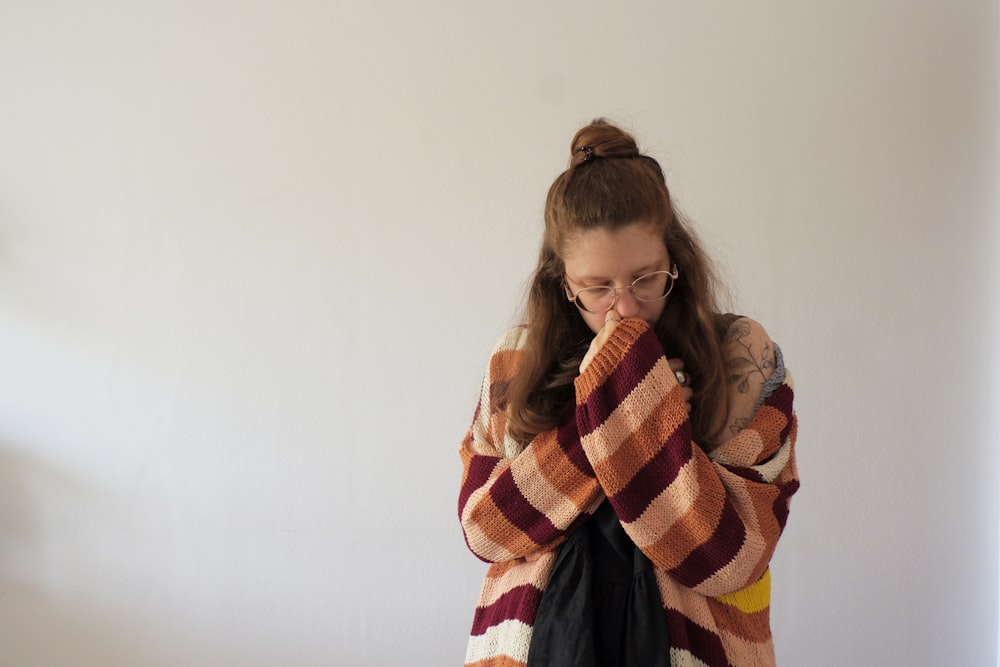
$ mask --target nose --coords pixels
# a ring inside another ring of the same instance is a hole
[[[637,316],[640,309],[640,303],[635,297],[631,289],[627,287],[619,289],[615,301],[613,308],[624,318]]]

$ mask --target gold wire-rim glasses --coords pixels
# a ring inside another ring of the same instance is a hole
[[[655,271],[637,278],[628,285],[623,287],[598,286],[584,288],[574,293],[570,291],[568,283],[564,276],[564,282],[568,300],[576,305],[579,309],[589,313],[597,313],[606,312],[615,306],[619,290],[630,290],[637,301],[645,303],[654,303],[665,299],[672,291],[674,285],[679,276],[679,271],[675,263],[670,271],[665,270]],[[638,291],[644,286],[639,284],[662,274],[667,277],[667,282],[664,286],[663,294],[654,298],[643,298]],[[604,310],[591,310],[580,299],[580,294],[594,295],[594,301],[598,302],[603,298],[597,295],[611,293],[611,301]]]

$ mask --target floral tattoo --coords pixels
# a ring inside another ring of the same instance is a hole
[[[733,343],[743,349],[726,363],[727,379],[730,386],[736,385],[737,390],[744,394],[749,393],[751,377],[760,376],[762,384],[770,377],[768,371],[773,371],[775,364],[775,354],[771,343],[766,337],[763,347],[757,351],[753,349],[752,341],[747,340],[751,333],[751,324],[745,320],[737,320],[729,329],[724,340],[725,344]],[[751,417],[745,416],[734,419],[729,426],[730,432],[734,434],[745,428]]]
[[[775,365],[774,352],[772,346],[769,341],[765,343],[762,349],[756,354],[752,348],[752,344],[743,340],[751,334],[750,324],[743,319],[734,323],[727,333],[724,342],[729,343],[735,342],[746,351],[729,360],[726,365],[729,385],[738,384],[738,390],[742,393],[747,393],[749,389],[749,379],[754,375],[759,375],[764,382],[768,376],[765,371],[773,369]]]

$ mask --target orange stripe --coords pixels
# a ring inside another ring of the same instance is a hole
[[[508,656],[501,655],[472,663],[467,663],[465,667],[525,667],[526,663],[514,659]]]
[[[723,505],[721,498],[713,499],[702,492],[693,501],[692,508],[677,519],[654,545],[645,551],[655,554],[657,558],[651,558],[659,566],[669,570],[679,566],[693,550],[706,542],[714,535],[721,517]]]
[[[485,536],[492,541],[502,546],[515,554],[522,553],[538,548],[537,544],[516,526],[507,519],[487,491],[481,498],[470,516]],[[479,517],[488,517],[489,521],[480,521]]]
[[[719,635],[723,637],[729,636],[731,641],[736,640],[756,645],[767,644],[772,638],[769,622],[769,606],[757,612],[749,613],[741,611],[737,608],[719,601],[713,598],[708,598],[708,606],[711,611]]]
[[[540,512],[559,530],[566,530],[579,514],[579,507],[551,484],[547,477],[540,471],[537,458],[533,454],[545,454],[545,452],[530,451],[514,460],[510,468],[518,490],[534,509]]]
[[[533,446],[536,456],[536,464],[539,471],[557,491],[574,503],[577,508],[585,508],[593,502],[595,494],[599,492],[597,480],[581,472],[567,457],[556,440],[557,432],[553,430],[539,436]]]
[[[517,367],[517,358],[520,354],[520,350],[515,349],[513,350],[502,350],[493,355],[490,362],[490,380],[493,385],[499,382],[508,382],[516,375]]]

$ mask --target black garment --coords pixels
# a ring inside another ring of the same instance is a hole
[[[663,607],[651,562],[628,537],[609,503],[605,501],[590,519],[563,544],[540,603],[534,626],[526,667],[670,667],[669,644]]]

